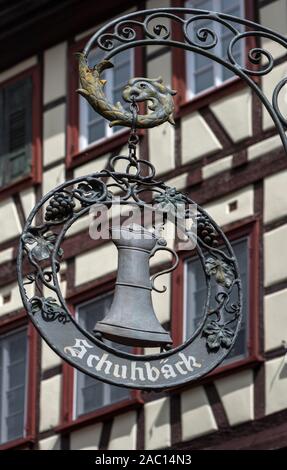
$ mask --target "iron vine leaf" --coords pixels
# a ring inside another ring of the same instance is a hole
[[[215,276],[216,282],[226,287],[227,288],[231,287],[232,284],[234,280],[234,276],[233,269],[228,264],[221,260],[217,258],[208,258],[205,265],[207,274],[210,276]]]
[[[234,332],[229,328],[223,324],[221,324],[213,320],[206,325],[202,333],[207,337],[207,345],[209,349],[213,350],[217,350],[222,347],[229,349],[232,344],[234,336]]]

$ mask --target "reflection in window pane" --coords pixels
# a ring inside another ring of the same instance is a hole
[[[200,260],[196,258],[186,263],[186,277],[185,281],[186,291],[185,314],[185,339],[189,338],[201,324],[203,320],[204,303],[206,298],[207,290],[206,282],[204,272]],[[246,238],[232,243],[233,250],[238,261],[241,278],[243,295],[243,306],[242,311],[243,317],[239,334],[234,346],[224,363],[229,363],[246,357],[248,352],[248,324],[247,320],[248,316],[249,295],[248,280],[248,238]],[[218,291],[218,287],[214,280],[211,284],[211,306],[212,310],[217,304],[215,298]],[[237,299],[235,292],[230,298],[230,303],[235,302]],[[219,291],[223,291],[222,286]]]
[[[128,390],[124,388],[106,384],[80,372],[76,372],[76,379],[77,391],[76,396],[76,415],[79,416],[126,398],[129,398],[130,394]],[[87,331],[92,332],[96,322],[102,320],[110,308],[113,296],[112,294],[107,294],[93,301],[78,307],[78,321],[80,325],[84,327]],[[115,347],[120,350],[130,352],[131,348],[123,345],[115,344]],[[107,344],[113,344],[112,342],[106,341]]]
[[[196,93],[198,93],[212,86],[213,86],[213,68],[210,68],[205,71],[197,73],[195,77],[195,89]]]
[[[222,65],[211,59],[199,57],[199,54],[187,52],[187,71],[189,95],[192,96],[219,85],[234,76],[234,73]],[[189,35],[195,42],[201,43],[196,36],[196,32],[201,28],[208,28],[215,32],[218,38],[218,43],[214,48],[210,49],[215,55],[228,61],[227,52],[230,42],[234,35],[227,27],[214,21],[198,20],[190,24],[188,28]],[[237,17],[244,17],[244,7],[243,0],[210,0],[208,1],[192,0],[185,3],[186,7],[202,9],[210,11],[217,11]],[[233,49],[233,54],[237,63],[243,66],[245,62],[244,52],[244,39],[236,43]],[[232,24],[240,31],[244,32],[244,26],[236,23]],[[202,69],[206,64],[210,64],[210,72],[204,71]],[[201,45],[208,45],[212,40],[209,34],[206,42]]]
[[[91,143],[104,137],[105,137],[105,121],[103,120],[99,120],[99,121],[93,124],[89,125],[88,136],[88,142]]]
[[[26,397],[26,384],[27,344],[27,337],[26,330],[0,337],[0,441],[1,443],[22,437],[24,433],[25,403]]]

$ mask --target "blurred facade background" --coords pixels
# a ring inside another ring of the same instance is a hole
[[[268,449],[287,447],[287,365],[284,342],[287,338],[287,196],[287,159],[272,119],[247,85],[216,64],[201,56],[162,46],[132,49],[117,56],[107,79],[108,92],[114,102],[121,100],[121,87],[132,76],[163,77],[165,83],[178,91],[176,98],[176,124],[174,128],[169,123],[141,134],[140,155],[154,164],[158,175],[169,185],[187,193],[208,211],[229,237],[239,260],[244,290],[244,319],[239,338],[227,361],[201,381],[173,392],[142,393],[109,386],[82,375],[60,360],[36,333],[23,310],[16,280],[16,256],[19,237],[28,214],[41,196],[63,181],[106,168],[112,155],[126,152],[128,130],[109,128],[107,123],[88,108],[87,104],[75,93],[78,83],[77,64],[74,53],[81,50],[89,38],[99,26],[115,17],[137,9],[177,6],[186,6],[229,13],[259,22],[283,34],[287,34],[287,0],[189,0],[110,1],[105,3],[83,0],[51,0],[0,2],[0,306],[0,448],[55,449]],[[65,258],[61,272],[61,286],[69,305],[81,324],[90,330],[109,308],[116,272],[116,251],[109,242],[91,240],[88,233],[89,219],[85,218],[69,230],[65,244]],[[166,294],[154,294],[154,305],[160,322],[172,332],[175,344],[181,343],[194,329],[200,320],[198,316],[205,294],[205,286],[198,260],[190,252],[181,252],[179,269],[164,279],[169,288]],[[286,49],[265,38],[262,43],[275,57],[274,71],[261,79],[262,88],[269,98],[277,82],[287,75]],[[219,42],[216,53],[223,56],[231,36],[218,26]],[[245,60],[247,44],[243,43],[235,52],[239,64]],[[287,103],[283,92],[282,110],[286,110]]]

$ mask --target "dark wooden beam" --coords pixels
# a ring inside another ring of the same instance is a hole
[[[21,7],[14,9],[14,4],[10,7],[8,2],[6,7],[0,16],[0,54],[1,58],[0,71],[4,70],[33,55],[41,53],[45,49],[73,37],[83,31],[109,20],[134,5],[134,2],[130,0],[109,0],[109,2],[93,2],[89,0],[63,0],[59,2],[44,0],[26,0],[21,2]]]

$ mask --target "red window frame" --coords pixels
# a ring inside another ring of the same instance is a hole
[[[68,49],[68,66],[69,70],[68,77],[68,118],[67,137],[66,160],[66,164],[68,168],[72,168],[103,155],[109,153],[126,144],[128,139],[129,129],[123,131],[110,137],[107,137],[85,149],[82,151],[79,150],[79,95],[75,92],[79,86],[78,79],[78,62],[75,53],[83,50],[84,47],[91,36],[90,35],[79,41],[71,43]],[[134,76],[144,76],[144,65],[143,52],[142,48],[134,48]],[[145,131],[139,130],[138,134],[142,136]]]
[[[130,398],[125,399],[103,407],[75,418],[73,417],[74,403],[74,379],[75,369],[64,361],[62,372],[62,394],[61,417],[60,425],[56,428],[56,432],[62,432],[68,430],[74,430],[99,421],[103,421],[116,414],[122,413],[136,409],[142,405],[143,401],[139,392],[141,391],[130,389]],[[114,272],[103,279],[99,279],[93,282],[89,283],[89,288],[84,288],[77,293],[67,297],[67,302],[71,313],[75,315],[76,309],[76,305],[90,300],[95,299],[99,296],[107,293],[114,289],[116,276]]]
[[[0,83],[0,88],[17,82],[17,81],[30,76],[32,80],[32,152],[31,169],[30,173],[14,181],[12,181],[5,185],[0,187],[0,200],[4,199],[13,194],[18,193],[23,190],[34,184],[41,183],[42,177],[42,102],[41,79],[41,69],[39,64],[37,64]]]
[[[246,358],[222,366],[216,369],[203,379],[203,381],[214,375],[220,376],[235,370],[245,369],[246,368],[263,361],[259,345],[260,319],[259,315],[260,309],[260,255],[259,251],[260,243],[260,222],[258,218],[251,218],[247,220],[238,222],[222,228],[230,242],[238,240],[244,237],[248,237],[249,241],[249,258],[250,262],[249,271],[249,336],[247,345],[248,351]],[[173,334],[174,344],[178,345],[182,343],[183,333],[184,309],[184,269],[185,261],[192,257],[192,252],[178,252],[180,260],[179,266],[173,275],[172,282],[172,314],[171,327]]]
[[[176,48],[172,48],[172,68],[173,72],[172,81],[172,88],[178,91],[174,98],[177,118],[185,116],[224,97],[242,89],[248,85],[240,78],[236,76],[226,82],[208,89],[202,92],[191,99],[187,99],[187,88],[186,65],[186,51],[184,49]],[[255,20],[257,11],[256,2],[247,0],[245,0],[245,19],[252,21]],[[172,26],[172,34],[174,40],[182,42],[183,38],[181,26],[179,23],[174,22]],[[249,51],[256,46],[255,38],[250,37],[246,39],[246,58]],[[172,7],[184,7],[185,0],[172,0]],[[253,80],[257,80],[256,76]]]
[[[27,377],[27,387],[26,410],[26,420],[24,429],[25,435],[21,438],[9,441],[6,442],[0,445],[0,450],[28,448],[36,442],[37,411],[38,393],[39,363],[39,336],[33,324],[27,319],[26,310],[22,309],[14,313],[12,312],[0,318],[0,335],[15,331],[22,327],[27,327],[28,355],[28,361],[27,368],[28,372]]]

